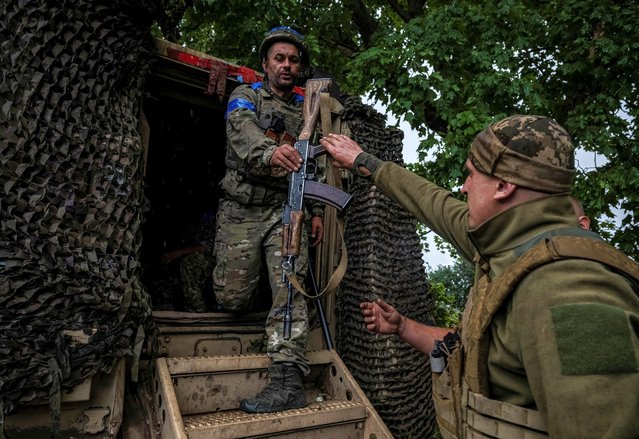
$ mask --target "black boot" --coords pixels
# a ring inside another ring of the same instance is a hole
[[[262,413],[277,412],[306,406],[306,401],[302,379],[302,372],[294,363],[278,363],[273,365],[269,368],[270,378],[269,384],[252,400],[243,399],[240,404],[240,409],[246,412],[257,413]]]

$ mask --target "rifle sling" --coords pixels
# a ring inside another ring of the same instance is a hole
[[[348,261],[346,246],[344,239],[344,219],[337,215],[337,223],[338,231],[341,241],[341,252],[340,261],[323,290],[314,297],[306,293],[294,272],[286,272],[287,279],[300,293],[312,299],[317,299],[326,293],[331,294],[333,293],[343,278],[347,269]],[[332,108],[334,102],[329,93],[323,92],[320,95],[320,112],[322,131],[323,135],[341,131],[340,119],[338,116],[333,122],[332,113]],[[326,160],[326,165],[329,171],[327,172],[329,179],[333,179],[329,183],[333,186],[341,190],[341,179],[339,175],[339,170],[330,165],[330,161]]]
[[[331,109],[330,94],[325,92],[320,93],[320,111],[321,125],[322,135],[325,136],[334,131],[332,122]]]
[[[295,288],[298,291],[305,296],[311,299],[315,299],[319,298],[326,293],[331,294],[333,293],[343,278],[347,268],[347,252],[344,239],[343,238],[344,222],[341,217],[337,217],[337,225],[342,244],[340,261],[323,290],[316,295],[311,295],[306,293],[299,280],[294,272],[285,270],[285,274],[288,280]]]
[[[339,101],[331,97],[329,93],[321,93],[320,98],[320,113],[323,135],[327,135],[330,133],[341,133],[341,114],[344,108]],[[341,254],[339,263],[333,272],[320,296],[326,292],[331,295],[341,282],[345,274],[348,264],[346,244],[344,240],[344,234],[345,226],[343,218],[337,215],[337,226],[341,244]],[[343,186],[339,170],[330,164],[330,160],[326,160],[327,176],[329,179],[328,183],[332,186],[342,190]],[[334,120],[331,114],[336,113],[337,116]]]

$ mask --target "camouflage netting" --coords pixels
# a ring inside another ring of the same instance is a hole
[[[68,388],[101,371],[108,371],[119,357],[137,355],[150,311],[147,295],[139,281],[141,207],[143,202],[142,148],[140,136],[137,130],[142,86],[152,44],[150,36],[151,14],[157,7],[144,4],[143,0],[72,1],[0,1],[0,164],[0,419],[22,402],[52,396],[53,404],[60,389]]]
[[[110,370],[117,358],[136,355],[143,329],[150,330],[148,297],[139,281],[140,225],[143,200],[142,147],[137,127],[142,85],[151,45],[148,30],[153,16],[162,13],[173,0],[46,1],[0,0],[0,416],[13,411],[18,403],[49,397],[55,402],[59,387],[68,388],[97,372]],[[354,188],[355,201],[347,212],[350,226],[347,232],[350,266],[338,297],[339,307],[337,345],[342,356],[396,437],[428,437],[434,420],[430,397],[430,375],[426,358],[394,337],[376,336],[366,332],[359,316],[359,301],[373,299],[375,292],[410,317],[423,321],[431,307],[414,220],[364,180],[356,180]],[[345,116],[350,121],[355,139],[380,158],[401,162],[401,132],[387,129],[379,113],[350,98]],[[177,13],[156,21],[174,20]]]
[[[385,196],[368,179],[356,178],[351,191],[354,198],[346,213],[347,223],[345,238],[349,259],[349,266],[337,296],[337,330],[336,343],[338,352],[385,422],[396,437],[425,438],[430,436],[435,423],[434,409],[431,399],[431,377],[428,358],[396,337],[372,334],[365,329],[359,307],[360,302],[381,298],[395,306],[402,314],[421,322],[426,322],[434,302],[427,283],[415,219],[402,208]],[[372,108],[362,104],[358,98],[347,98],[343,119],[351,128],[353,138],[367,151],[382,159],[403,164],[402,155],[403,133],[398,129],[387,129],[384,118]]]

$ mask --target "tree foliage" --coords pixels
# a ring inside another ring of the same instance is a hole
[[[412,169],[437,183],[453,189],[461,186],[463,165],[471,139],[491,121],[516,113],[551,115],[570,132],[579,150],[598,155],[595,165],[577,162],[578,172],[574,193],[583,201],[595,229],[632,257],[639,256],[639,232],[637,226],[639,205],[639,145],[637,141],[639,45],[635,30],[639,29],[639,6],[638,2],[604,0],[596,3],[580,0],[529,2],[517,0],[486,1],[362,0],[259,0],[248,5],[237,0],[185,0],[186,11],[177,32],[183,44],[250,67],[259,68],[256,49],[266,30],[280,24],[292,25],[306,35],[314,65],[334,74],[344,92],[369,96],[385,104],[393,115],[408,122],[420,134],[419,159]],[[608,220],[620,213],[621,228]]]
[[[460,321],[462,312],[465,306],[469,291],[473,281],[473,273],[474,267],[468,262],[458,257],[453,264],[449,266],[439,266],[435,268],[429,268],[428,273],[431,290],[435,296],[435,308],[433,312],[433,316],[436,326],[445,327],[453,327],[458,325]]]

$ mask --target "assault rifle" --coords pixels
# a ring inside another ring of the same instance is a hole
[[[322,146],[314,146],[309,143],[320,113],[320,96],[322,91],[326,91],[330,85],[331,79],[308,79],[305,89],[305,99],[303,109],[303,126],[298,139],[294,146],[303,160],[299,171],[290,174],[288,193],[288,198],[283,210],[283,236],[282,253],[283,259],[282,266],[283,270],[282,279],[287,284],[288,292],[286,309],[284,317],[284,339],[289,340],[291,332],[292,316],[292,305],[294,288],[305,294],[295,275],[295,261],[299,257],[300,251],[302,232],[304,225],[304,202],[306,198],[317,200],[341,210],[347,206],[351,199],[350,195],[332,186],[315,181],[315,174],[317,167],[316,157],[327,153]],[[314,299],[317,304],[325,339],[330,350],[331,343],[317,290]]]

